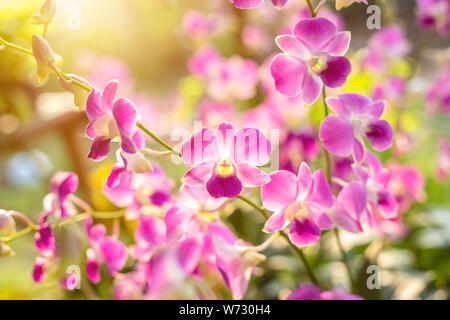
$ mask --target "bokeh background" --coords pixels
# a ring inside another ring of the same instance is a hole
[[[197,103],[206,90],[202,81],[188,73],[187,62],[204,40],[187,38],[182,21],[188,11],[195,10],[213,16],[219,25],[211,41],[225,57],[237,54],[255,60],[260,66],[272,54],[278,52],[273,38],[281,28],[292,26],[287,10],[276,11],[269,2],[263,8],[252,10],[237,10],[225,0],[209,1],[179,0],[60,0],[55,18],[49,29],[48,39],[54,51],[63,57],[63,71],[83,76],[100,89],[111,77],[121,81],[121,94],[128,96],[137,103],[147,125],[162,136],[170,136],[171,129],[191,126],[196,114]],[[398,161],[413,164],[422,172],[426,182],[425,199],[411,208],[404,218],[411,231],[408,236],[386,245],[376,253],[375,261],[382,269],[382,291],[365,291],[365,298],[412,299],[448,299],[450,290],[450,181],[436,182],[435,173],[439,137],[450,134],[449,116],[440,115],[430,116],[425,113],[425,92],[450,57],[449,39],[418,29],[415,16],[415,0],[387,0],[382,4],[382,27],[392,24],[401,25],[412,48],[409,55],[389,68],[388,73],[409,79],[409,93],[399,103],[407,107],[403,112],[401,125],[404,132],[410,135],[415,144]],[[58,170],[74,170],[80,177],[79,194],[100,211],[115,208],[101,193],[102,185],[114,162],[114,155],[101,163],[92,163],[86,157],[91,142],[84,136],[86,120],[73,104],[73,97],[61,88],[54,74],[45,85],[38,85],[35,74],[36,67],[33,57],[3,49],[0,53],[0,208],[18,210],[37,220],[42,209],[42,199],[48,191],[49,179]],[[77,226],[58,234],[57,239],[62,245],[59,271],[54,271],[43,284],[35,284],[30,277],[36,255],[31,235],[13,242],[15,257],[0,257],[0,299],[89,299],[93,292],[102,298],[111,298],[110,283],[107,279],[94,288],[83,281],[81,292],[68,292],[59,285],[58,279],[68,265],[81,264],[84,241]],[[41,5],[41,0],[0,0],[0,37],[29,49],[32,34],[42,32],[42,27],[30,24],[29,20]],[[253,278],[246,298],[279,298],[283,288],[290,287],[301,266],[288,255],[280,254],[275,250],[264,264],[262,276]],[[319,245],[306,251],[320,276],[335,284],[345,285],[346,275],[331,234],[326,233]],[[346,29],[352,31],[352,41],[349,54],[355,62],[366,50],[368,40],[378,31],[366,29],[366,5],[354,5],[340,12]],[[364,267],[373,262],[371,252],[377,250],[370,239],[345,233],[342,239],[359,274],[359,283],[364,291],[366,275]],[[260,241],[261,222],[245,211],[230,217],[230,222],[238,234],[255,243]],[[370,93],[381,75],[371,72],[356,72],[342,90]],[[243,32],[248,25],[258,26],[268,34],[267,41],[255,47],[243,40]],[[258,95],[252,99],[238,102],[236,108],[241,112],[258,106],[263,97]],[[186,168],[164,165],[168,175],[178,181]],[[390,112],[386,117],[392,124],[397,120],[398,112]],[[321,115],[311,111],[311,119],[316,122]],[[383,160],[390,159],[391,151],[382,155]]]

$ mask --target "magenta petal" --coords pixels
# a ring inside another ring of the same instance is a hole
[[[342,101],[338,98],[328,98],[327,97],[326,102],[329,108],[331,108],[335,113],[341,117],[345,118],[349,118],[351,114],[350,112]]]
[[[333,218],[338,226],[343,229],[350,232],[354,233],[358,233],[363,231],[361,224],[358,220],[350,216],[348,212],[339,206],[337,206],[333,211]]]
[[[271,0],[273,5],[279,9],[283,7],[287,2],[289,0]]]
[[[297,96],[301,93],[304,76],[307,74],[307,69],[306,64],[302,61],[284,54],[277,54],[273,60],[270,66],[271,74],[274,79],[276,89],[281,93],[287,96],[291,96],[293,97]]]
[[[111,274],[122,270],[125,265],[127,258],[127,249],[125,245],[121,242],[111,237],[106,237],[100,244],[100,248],[103,256],[105,260],[107,266]]]
[[[367,204],[366,193],[366,187],[359,182],[353,181],[343,188],[340,192],[337,199],[338,204],[354,219],[359,221],[362,213],[365,209]]]
[[[106,187],[109,189],[110,189],[117,186],[119,184],[120,180],[120,175],[126,171],[126,170],[124,167],[116,165],[114,165],[112,170],[110,174],[107,179],[106,183]]]
[[[194,167],[183,176],[182,182],[190,186],[202,186],[206,184],[206,183],[209,179],[211,177],[213,164],[209,163],[204,163],[206,164],[200,164]]]
[[[231,156],[235,163],[245,163],[250,164],[254,166],[258,166],[265,165],[270,159],[271,149],[271,145],[270,141],[266,138],[262,132],[256,129],[252,128],[246,128],[238,130],[235,134],[232,145]]]
[[[391,125],[385,120],[374,120],[368,124],[368,129],[365,133],[366,137],[370,142],[375,150],[380,151],[384,151],[392,146],[392,142],[394,135]]]
[[[322,293],[321,289],[317,286],[313,284],[305,284],[303,285],[302,285],[297,289],[292,292],[287,298],[287,300],[322,300],[321,297],[321,293]]]
[[[219,156],[217,151],[216,140],[216,136],[214,131],[206,128],[203,128],[193,134],[191,138],[183,144],[181,150],[184,163],[189,166],[197,165],[197,164],[209,162],[215,160]]]
[[[217,198],[225,197],[230,198],[237,197],[235,196],[239,195],[243,187],[241,182],[236,175],[228,176],[229,177],[224,177],[217,175],[213,175],[208,181],[206,185],[207,190],[212,197]]]
[[[235,132],[234,128],[232,124],[227,122],[221,122],[218,127],[215,134],[216,138],[217,144],[218,149],[222,158],[228,158],[230,154],[234,136]]]
[[[327,61],[327,65],[326,69],[322,71],[319,75],[323,82],[326,87],[334,88],[341,87],[345,82],[347,78],[350,74],[352,70],[352,67],[350,62],[346,57],[341,56],[337,57],[329,57]]]
[[[294,244],[298,247],[302,247],[311,245],[315,245],[318,241],[320,237],[320,229],[310,218],[306,218],[302,221],[294,219],[290,230],[289,237],[293,244]]]
[[[281,35],[275,38],[275,40],[279,48],[284,51],[284,52],[290,56],[301,59],[307,59],[309,55],[309,51],[295,36],[291,35]]]
[[[101,104],[104,110],[108,110],[113,111],[114,101],[115,97],[118,87],[119,84],[117,80],[111,80],[106,83],[106,84],[103,90],[101,98]]]
[[[248,164],[237,164],[237,174],[242,183],[244,187],[254,187],[261,186],[265,184],[269,181],[269,176],[265,172],[258,168]]]
[[[329,230],[333,225],[333,220],[324,212],[323,212],[316,215],[315,220],[315,222],[320,229],[321,230]]]
[[[264,207],[269,210],[273,211],[277,211],[285,207],[291,203],[296,200],[298,193],[298,188],[297,177],[292,173],[288,171],[281,170],[270,174],[270,182],[266,184],[261,187],[261,196]]]
[[[190,238],[180,242],[177,249],[178,260],[184,271],[188,274],[193,273],[197,267],[202,252],[203,244],[199,239],[195,238]]]
[[[161,219],[154,217],[145,216],[141,216],[139,220],[139,225],[136,230],[134,235],[136,242],[144,242],[147,246],[153,247],[160,244],[165,242],[166,238],[166,227],[164,223]]]
[[[33,279],[36,283],[40,283],[45,277],[46,273],[45,266],[47,262],[47,260],[43,257],[37,257],[35,261],[34,267],[32,275]]]
[[[87,137],[92,138],[90,139],[94,139],[96,137],[95,130],[94,122],[92,122],[88,124],[86,128],[86,133]]]
[[[318,208],[326,209],[332,207],[334,202],[333,196],[331,190],[324,173],[322,170],[319,170],[314,173],[313,178],[314,183],[313,184],[313,189],[307,200],[309,205],[317,209]]]
[[[323,47],[321,51],[322,51],[334,56],[343,56],[346,52],[348,49],[350,42],[351,37],[351,33],[347,31],[343,31],[338,33],[326,43]]]
[[[364,160],[366,151],[365,152],[365,148],[362,142],[363,141],[357,140],[359,139],[354,139],[353,144],[353,153],[355,160],[357,163],[361,163]]]
[[[377,193],[377,195],[378,201],[377,199],[378,208],[380,212],[382,217],[386,219],[392,219],[396,217],[397,217],[398,212],[397,214],[398,205],[396,200],[392,194],[388,191],[384,190]]]
[[[115,102],[113,110],[113,115],[118,127],[121,137],[122,142],[121,145],[122,150],[128,153],[136,153],[136,148],[134,144],[131,139],[133,134],[136,130],[137,118],[137,113],[136,106],[129,100],[125,98],[120,98]]]
[[[93,284],[97,284],[100,280],[100,274],[99,267],[100,267],[95,255],[95,253],[91,247],[87,251],[86,269],[86,273],[88,277],[88,278]]]
[[[320,127],[319,136],[323,143],[325,148],[331,153],[335,155],[344,157],[348,156],[352,153],[353,145],[353,130],[351,122],[350,122],[335,115],[330,115],[321,123]]]
[[[101,105],[100,98],[101,100],[101,95],[99,91],[95,88],[93,88],[88,97],[86,104],[86,114],[90,122],[91,121],[92,122],[96,120],[105,114],[105,112]]]
[[[269,233],[278,231],[282,229],[285,223],[286,219],[286,214],[284,209],[281,210],[271,215],[269,219],[266,222],[264,226],[264,231]]]
[[[334,24],[330,21],[326,19],[322,18],[309,18],[300,20],[294,28],[294,35],[305,44],[314,52],[320,52],[322,47],[332,39],[332,37],[336,35],[336,28]]]
[[[249,9],[258,7],[262,5],[264,1],[265,0],[230,0],[231,3],[234,3],[235,7],[239,9]]]
[[[322,87],[322,82],[320,78],[315,74],[307,72],[304,75],[304,80],[302,86],[302,95],[303,101],[307,104],[311,104],[313,103],[319,98]]]
[[[380,100],[374,102],[367,107],[367,111],[366,112],[371,115],[377,119],[379,119],[382,115],[384,111],[386,103],[385,102],[385,101]]]
[[[110,149],[110,143],[111,139],[103,137],[96,137],[93,142],[89,153],[87,157],[95,161],[100,161],[106,158],[106,157],[109,153]]]
[[[303,163],[300,166],[299,171],[297,176],[300,196],[302,199],[306,199],[306,197],[309,193],[312,185],[313,183],[313,179],[309,165],[305,162],[301,162]]]
[[[368,105],[372,103],[372,99],[370,97],[363,95],[355,93],[342,93],[337,95],[339,98],[351,112],[357,115],[365,113],[367,110]]]

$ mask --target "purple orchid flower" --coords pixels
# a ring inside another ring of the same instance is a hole
[[[78,186],[78,178],[76,174],[71,172],[57,172],[51,179],[50,193],[46,195],[43,201],[43,206],[45,211],[52,214],[58,218],[66,218],[71,216],[75,214],[76,210],[73,205],[68,198],[70,194],[74,193]]]
[[[122,270],[125,265],[127,258],[127,248],[121,241],[111,236],[106,236],[106,229],[104,225],[100,224],[92,225],[94,221],[90,218],[86,220],[85,226],[89,241],[91,247],[87,249],[86,256],[87,254],[86,271],[90,281],[95,284],[100,281],[100,267],[102,264],[106,264],[107,268],[111,275],[115,276],[118,272]]]
[[[313,245],[317,243],[322,229],[328,229],[333,225],[332,221],[325,212],[325,210],[331,208],[334,202],[330,187],[322,170],[318,170],[312,175],[309,167],[306,163],[302,163],[297,176],[291,172],[282,170],[274,172],[270,176],[270,182],[262,186],[261,191],[261,195],[264,207],[275,212],[267,221],[264,228],[266,232],[275,232],[289,227],[289,236],[291,241],[298,247]]]
[[[96,88],[93,88],[88,98],[86,105],[86,113],[90,122],[86,130],[87,137],[94,139],[88,157],[96,161],[103,160],[108,154],[110,150],[110,142],[115,139],[120,138],[122,150],[127,153],[135,153],[137,149],[133,138],[135,134],[139,134],[136,126],[138,119],[136,106],[129,100],[125,98],[114,99],[118,88],[118,80],[111,80],[105,86],[101,94]]]
[[[376,151],[383,151],[391,147],[394,134],[390,124],[385,120],[379,120],[385,108],[385,101],[375,101],[374,103],[370,97],[353,93],[338,94],[338,98],[327,98],[326,103],[337,114],[328,116],[321,124],[320,129],[319,136],[327,150],[334,155],[345,157],[352,154],[356,162],[362,162],[365,156],[365,149],[362,138],[366,137]]]
[[[314,103],[318,98],[321,91],[322,85],[332,88],[336,88],[342,86],[345,82],[352,69],[350,61],[344,56],[349,46],[350,40],[350,32],[337,32],[336,27],[332,22],[324,18],[313,18],[309,19],[303,19],[298,22],[294,28],[293,35],[281,35],[276,38],[276,44],[285,52],[275,56],[270,67],[272,75],[275,81],[275,85],[278,91],[283,94],[289,96],[298,96],[301,92],[305,103],[310,104]]]
[[[227,197],[232,198],[240,194],[243,187],[255,187],[260,186],[268,182],[268,175],[255,166],[265,165],[270,160],[271,146],[269,141],[259,130],[250,128],[241,129],[236,131],[230,123],[222,122],[215,131],[205,128],[194,133],[190,139],[182,145],[182,157],[185,164],[194,167],[182,177],[184,184],[192,186],[206,186],[210,195],[215,198]]]

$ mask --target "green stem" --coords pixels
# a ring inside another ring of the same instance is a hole
[[[352,293],[356,293],[356,284],[353,278],[350,265],[348,259],[346,252],[343,247],[340,238],[339,234],[339,230],[335,227],[334,232],[337,242],[342,258],[342,260],[345,266],[346,270],[347,271],[351,286]]]
[[[348,274],[349,279],[351,286],[352,292],[355,292],[355,288],[356,288],[354,280],[352,274],[348,259],[346,252],[343,247],[341,242],[338,229],[334,229],[334,234],[341,254],[342,260],[344,264]],[[324,148],[326,163],[326,174],[329,185],[332,186],[332,181],[331,176],[332,178],[331,167],[331,157],[328,151]],[[328,108],[326,102],[326,95],[325,88],[323,85],[322,91],[322,95],[324,111],[324,120],[328,116],[329,112],[328,113]]]
[[[289,237],[284,231],[280,231],[279,234],[286,239],[286,240],[291,248],[299,257],[302,261],[304,265],[308,275],[311,281],[319,286],[321,286],[315,274],[313,269],[308,262],[303,252],[303,251],[293,244],[289,238]],[[241,195],[237,196],[237,198],[238,198],[251,206],[255,209],[267,220],[269,217],[269,215],[264,207],[259,206],[256,204],[251,200]]]
[[[60,229],[68,225],[85,220],[90,217],[101,219],[115,219],[123,217],[125,214],[125,210],[121,210],[108,212],[97,212],[99,211],[86,212],[79,214],[60,222],[60,223],[51,227]],[[33,223],[22,229],[13,235],[6,237],[0,237],[0,242],[8,243],[22,237],[31,232],[39,230],[39,226]]]
[[[327,148],[323,148],[325,156],[326,164],[326,175],[328,182],[330,184],[330,188],[332,184],[331,177],[332,177],[331,170],[331,157],[329,153],[326,149]],[[323,85],[322,92],[322,96],[324,111],[324,119],[329,115],[327,106],[326,101],[326,93],[325,88]]]
[[[312,4],[310,0],[306,0],[306,2],[307,4],[312,17],[314,17],[312,18],[316,17],[316,14],[318,13],[316,13]]]
[[[0,36],[0,43],[8,48],[14,49],[21,52],[29,55],[33,55],[32,51],[19,46],[12,43],[8,42],[2,38]]]
[[[161,139],[147,128],[140,122],[137,123],[137,127],[138,127],[153,139],[161,145],[167,149],[173,154],[174,154],[174,150],[173,149],[170,145]],[[179,153],[175,153],[177,155],[180,157],[181,157],[181,152],[177,152]]]

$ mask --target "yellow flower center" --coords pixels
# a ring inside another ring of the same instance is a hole
[[[225,159],[224,158],[217,166],[216,164],[215,170],[216,174],[223,177],[227,177],[233,175],[234,171],[234,168],[232,164]]]
[[[314,56],[310,58],[309,62],[312,69],[317,73],[319,73],[325,69],[326,69],[327,65],[326,57],[324,56]]]

